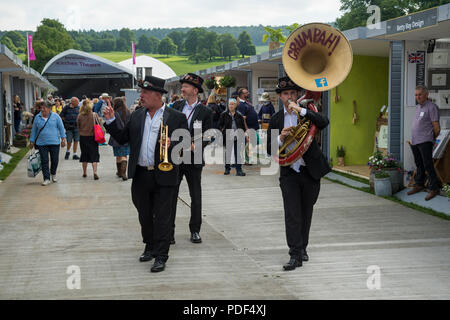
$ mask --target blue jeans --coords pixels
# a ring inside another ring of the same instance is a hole
[[[59,160],[59,155],[60,145],[45,145],[43,146],[36,146],[40,153],[42,166],[42,171],[44,179],[45,180],[50,180],[50,174],[52,175],[56,175],[57,168]],[[49,171],[49,169],[49,155],[50,153],[51,166]]]

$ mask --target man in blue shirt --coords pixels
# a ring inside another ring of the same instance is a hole
[[[65,106],[63,110],[61,111],[60,116],[63,121],[66,130],[67,140],[67,150],[65,156],[66,161],[70,155],[70,149],[72,145],[73,140],[73,160],[80,160],[76,153],[78,144],[80,137],[77,125],[77,118],[80,112],[79,101],[77,97],[72,97],[69,105]]]

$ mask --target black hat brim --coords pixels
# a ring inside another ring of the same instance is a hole
[[[281,93],[282,91],[291,90],[301,91],[303,89],[299,87],[285,87],[283,88],[277,88],[275,89],[276,93]]]
[[[140,89],[155,91],[163,93],[167,93],[169,92],[165,90],[165,89],[157,87],[144,87],[138,84],[138,87],[142,88]]]

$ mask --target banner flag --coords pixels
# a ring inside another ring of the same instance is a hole
[[[31,61],[36,60],[35,54],[32,45],[33,37],[32,35],[28,35],[28,60]]]

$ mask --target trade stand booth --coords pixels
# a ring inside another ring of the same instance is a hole
[[[25,115],[29,115],[32,106],[37,98],[42,96],[42,91],[54,91],[58,89],[50,83],[35,70],[24,65],[19,57],[14,54],[4,45],[0,43],[0,151],[6,151],[12,145],[14,136],[13,113],[13,96],[18,95],[24,107],[22,114],[22,123],[27,122]]]

